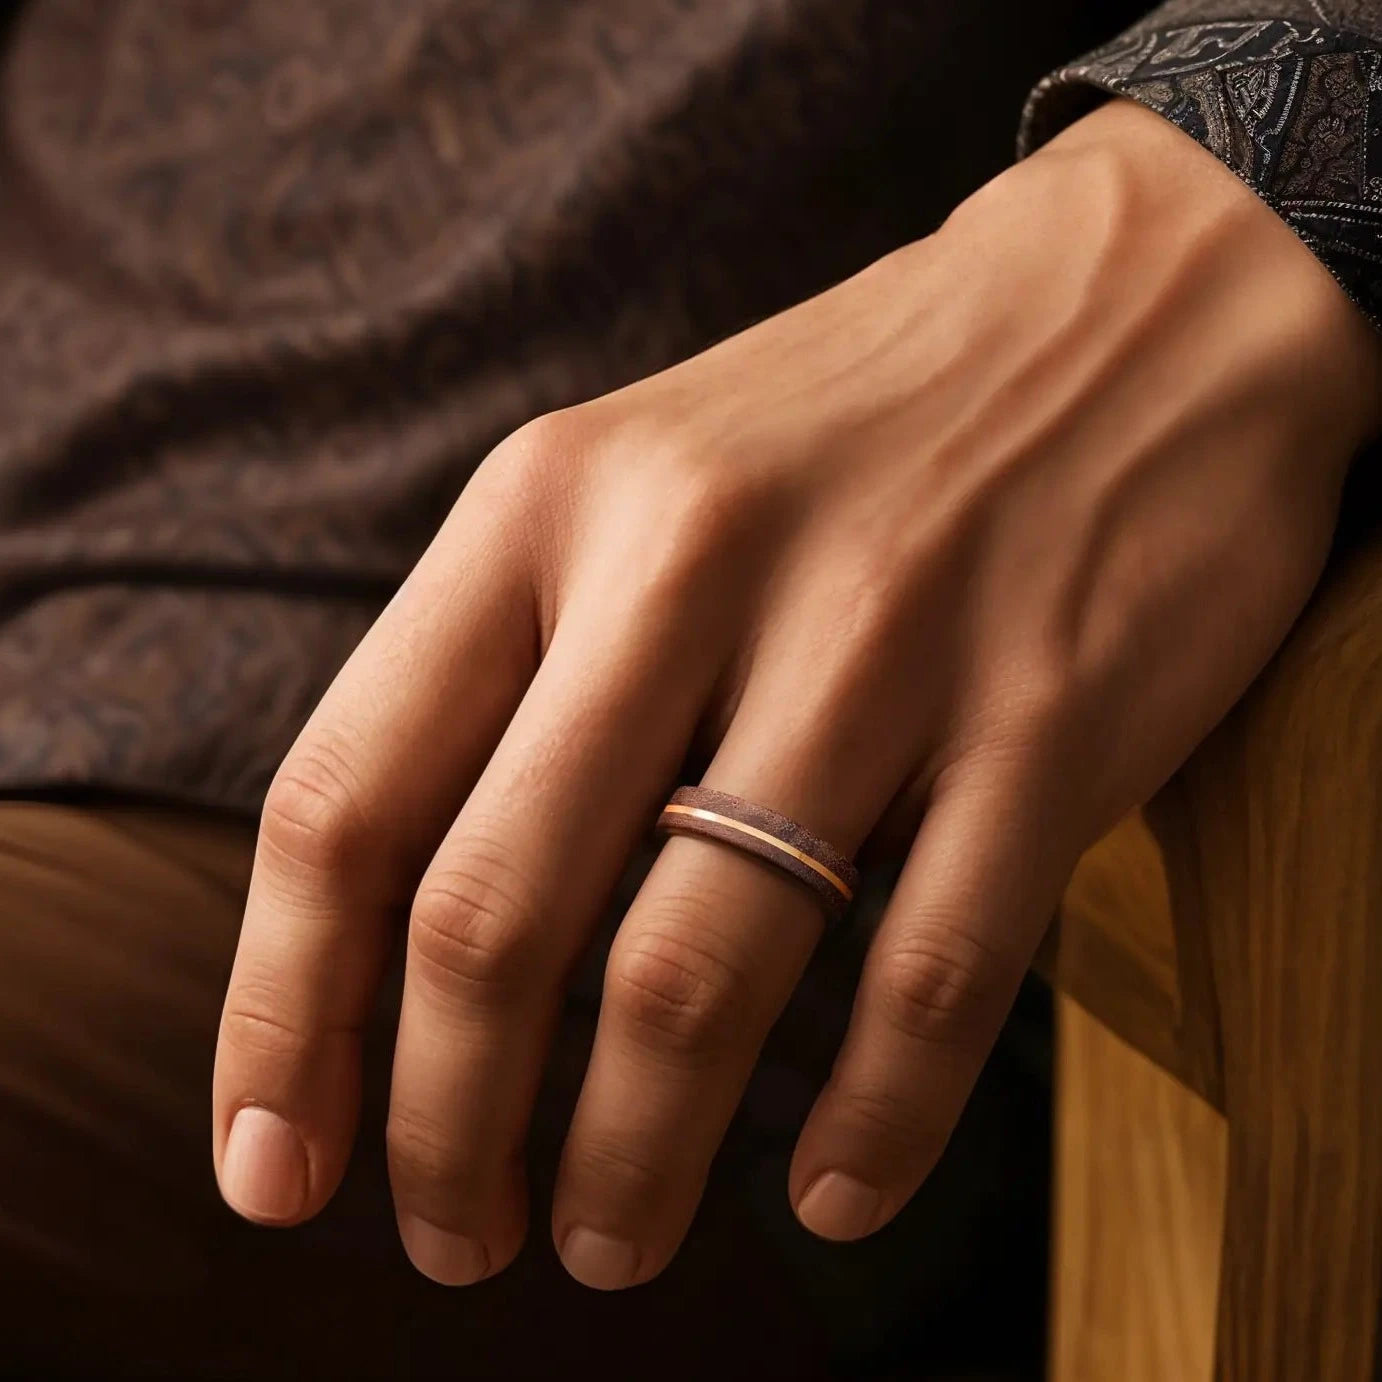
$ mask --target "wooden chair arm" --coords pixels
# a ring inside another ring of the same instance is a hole
[[[1145,810],[1128,819],[1084,858],[1072,881],[1042,961],[1047,974],[1091,1013],[1224,1112],[1229,1126],[1229,1169],[1217,1351],[1219,1379],[1371,1378],[1382,1289],[1382,629],[1382,540],[1356,546],[1334,564],[1284,648],[1243,700]]]

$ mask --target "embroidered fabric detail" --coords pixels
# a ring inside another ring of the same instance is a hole
[[[1018,152],[1024,157],[1110,94],[1135,99],[1166,117],[1225,163],[1289,224],[1375,324],[1382,327],[1382,46],[1374,39],[1334,26],[1283,19],[1227,20],[1135,29],[1047,77],[1030,95],[1022,120]]]

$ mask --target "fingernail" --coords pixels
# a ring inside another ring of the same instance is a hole
[[[636,1277],[639,1263],[639,1253],[632,1243],[611,1237],[578,1225],[569,1231],[562,1244],[561,1258],[569,1274],[584,1285],[598,1290],[615,1290],[631,1285]]]
[[[470,1237],[450,1232],[415,1216],[402,1216],[398,1223],[404,1246],[410,1259],[419,1272],[442,1285],[463,1286],[477,1282],[486,1276],[489,1270],[489,1256],[484,1244]]]
[[[235,1115],[222,1160],[220,1184],[224,1199],[235,1211],[251,1219],[275,1222],[291,1220],[301,1213],[306,1198],[308,1174],[306,1151],[300,1137],[288,1122],[266,1109],[248,1105]]]
[[[882,1202],[881,1192],[841,1172],[828,1170],[813,1181],[797,1204],[797,1215],[804,1226],[821,1237],[834,1240],[849,1240],[865,1236],[871,1228]]]

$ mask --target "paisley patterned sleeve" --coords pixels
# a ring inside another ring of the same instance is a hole
[[[1228,165],[1286,221],[1376,324],[1382,327],[1382,0],[1171,0],[1115,40],[1046,78],[1031,95],[1023,117],[1018,147],[1024,156],[1111,94],[1133,98],[1165,116]]]

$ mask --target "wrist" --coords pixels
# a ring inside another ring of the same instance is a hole
[[[1226,364],[1243,401],[1271,410],[1318,463],[1322,450],[1338,460],[1339,474],[1362,443],[1382,430],[1382,335],[1369,323],[1326,268],[1276,213],[1229,169],[1163,117],[1129,100],[1113,100],[1071,126],[1032,157],[996,179],[958,210],[946,228],[965,242],[987,235],[1018,241],[1029,264],[1055,291],[1048,294],[1024,284],[1030,300],[1052,314],[1101,314],[1115,331],[1119,318],[1151,338],[1191,330],[1197,350],[1217,369]]]

